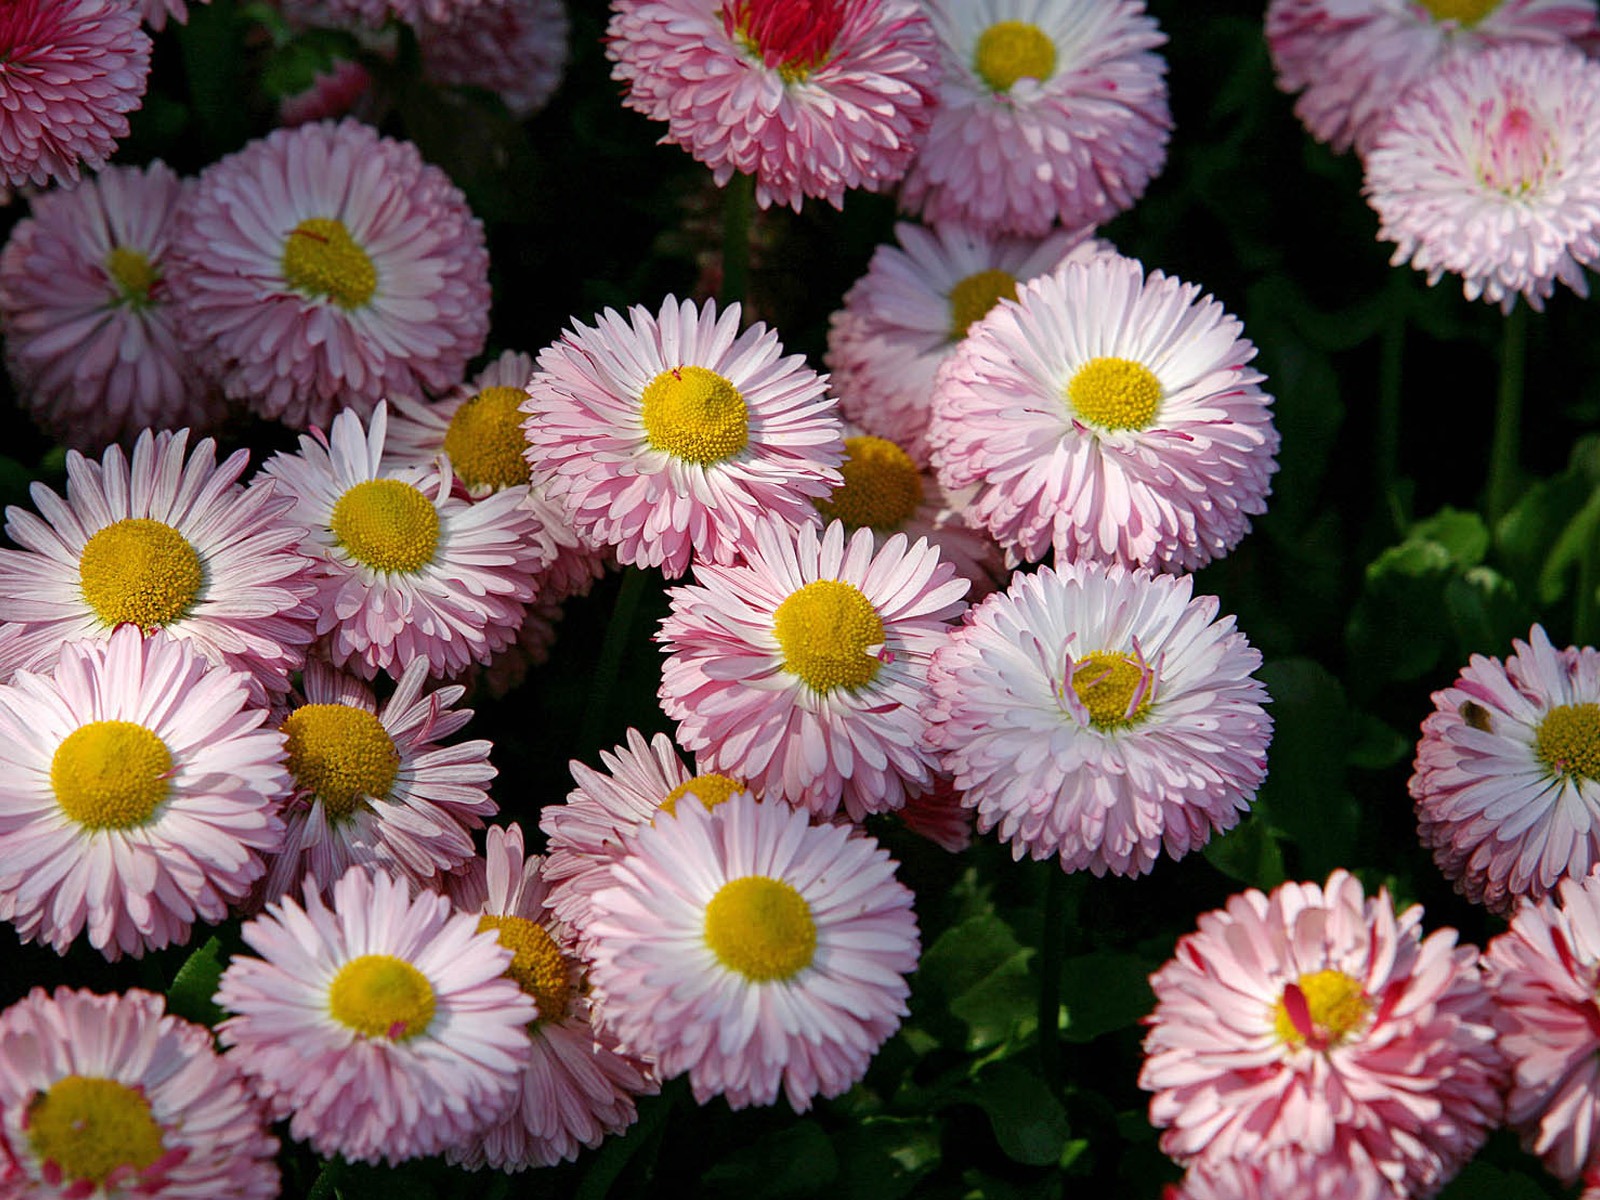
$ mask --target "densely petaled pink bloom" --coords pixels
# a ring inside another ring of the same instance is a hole
[[[1198,1159],[1180,1186],[1165,1193],[1162,1200],[1398,1200],[1396,1189],[1370,1162],[1355,1139],[1336,1130],[1333,1149],[1317,1155],[1296,1147],[1281,1147],[1264,1156],[1236,1159]]]
[[[1099,225],[1132,205],[1163,166],[1171,123],[1165,80],[1166,63],[1152,51],[1167,40],[1138,0],[929,0],[925,4],[938,36],[944,73],[933,121],[902,188],[902,203],[934,224],[961,224],[991,234],[1045,235],[1055,223],[1070,228]]]
[[[1366,158],[1366,196],[1380,218],[1379,238],[1396,243],[1392,264],[1410,263],[1435,284],[1447,270],[1462,277],[1466,298],[1483,298],[1509,312],[1519,294],[1538,310],[1559,281],[1587,296],[1584,268],[1600,257],[1600,67],[1573,47],[1511,45],[1453,59],[1409,92],[1375,140]]]
[[[172,217],[184,186],[175,173],[158,161],[147,168],[111,167],[74,187],[54,190],[33,199],[33,216],[16,224],[0,258],[0,320],[5,336],[6,361],[21,398],[36,420],[55,437],[80,450],[97,451],[111,441],[129,442],[144,429],[203,428],[219,421],[226,410],[218,391],[181,351],[164,280]]]
[[[567,57],[568,23],[562,0],[486,0],[447,23],[420,22],[417,31],[423,74],[431,82],[448,86],[469,86],[497,93],[514,116],[524,119],[544,106],[558,86]]]
[[[371,127],[349,120],[281,129],[206,169],[179,215],[167,279],[195,362],[219,376],[227,396],[297,428],[326,425],[342,406],[367,414],[390,391],[412,394],[451,387],[487,337],[490,298],[483,230],[459,190],[409,143],[382,138]]]
[[[141,13],[144,21],[151,29],[159,32],[165,28],[169,16],[180,24],[186,24],[188,13],[186,0],[140,0]],[[191,0],[195,3],[208,4],[211,0]]]
[[[993,595],[970,612],[967,623],[933,658],[924,702],[927,735],[968,806],[976,809],[980,833],[996,827],[1017,858],[1058,856],[1062,869],[1138,876],[1151,871],[1162,850],[1177,859],[1237,823],[1264,778],[1272,721],[1262,708],[1267,692],[1254,675],[1262,660],[1211,596],[1192,597],[1193,580],[1092,564],[1073,564],[1016,576],[1007,592]]]
[[[0,691],[0,917],[14,923],[25,941],[40,940],[62,953],[81,932],[111,960],[187,941],[193,921],[221,921],[265,870],[263,856],[279,848],[284,831],[276,809],[288,789],[282,736],[261,726],[267,713],[252,703],[245,675],[209,664],[187,643],[122,625],[106,640],[68,643],[51,675],[21,672]]]
[[[1473,1155],[1500,1119],[1505,1067],[1494,1043],[1491,997],[1480,981],[1476,948],[1457,945],[1453,928],[1422,937],[1420,905],[1397,915],[1386,891],[1367,899],[1357,878],[1337,869],[1325,885],[1286,883],[1268,896],[1253,889],[1231,898],[1224,908],[1201,916],[1197,931],[1180,939],[1175,957],[1150,978],[1158,1002],[1150,1018],[1139,1085],[1152,1093],[1150,1121],[1163,1130],[1161,1149],[1181,1163],[1210,1165],[1222,1160],[1255,1161],[1286,1148],[1308,1155],[1348,1154],[1353,1170],[1398,1200],[1431,1196]]]
[[[929,790],[908,798],[898,814],[907,828],[951,853],[960,853],[971,845],[973,838],[973,812],[963,802],[961,795],[948,777],[939,775]]]
[[[1174,570],[1194,570],[1231,550],[1250,529],[1250,518],[1265,511],[1279,440],[1260,373],[1248,365],[1256,354],[1239,321],[1198,288],[1119,256],[1103,254],[1036,279],[985,317],[939,370],[929,437],[936,471],[945,487],[958,494],[973,489],[966,519],[987,529],[1017,559],[1036,561],[1053,548],[1057,564],[1087,559]]]
[[[591,328],[580,323],[540,354],[523,411],[533,483],[567,511],[578,532],[592,544],[614,546],[621,563],[658,567],[671,578],[683,575],[692,558],[726,565],[740,560],[757,524],[769,518],[804,526],[819,521],[811,502],[841,483],[842,433],[835,402],[826,395],[826,382],[797,355],[784,357],[777,336],[759,322],[741,334],[738,304],[723,309],[668,297],[656,316],[635,305],[625,318],[608,308]]]
[[[331,24],[353,23],[373,28],[380,27],[392,19],[416,26],[424,22],[446,23],[468,18],[492,4],[496,0],[315,0]]]
[[[909,0],[622,0],[615,0],[606,43],[615,78],[628,86],[624,104],[668,125],[664,141],[682,146],[711,169],[719,187],[738,173],[755,176],[756,203],[788,205],[799,211],[804,197],[821,198],[839,208],[847,189],[882,190],[904,176],[932,110],[939,70],[933,33],[924,14]]]
[[[1533,626],[1529,642],[1513,641],[1514,653],[1506,662],[1474,654],[1453,685],[1433,694],[1435,710],[1424,720],[1409,790],[1416,803],[1421,838],[1442,871],[1465,897],[1505,913],[1519,896],[1538,898],[1550,892],[1562,877],[1583,878],[1600,862],[1600,651],[1587,647],[1556,650],[1541,626]]]
[[[361,103],[370,93],[372,82],[371,74],[363,65],[348,59],[335,58],[326,71],[316,72],[309,87],[299,93],[279,98],[278,119],[280,125],[293,126],[352,115],[362,115]]]
[[[1294,109],[1312,136],[1341,152],[1353,147],[1363,155],[1370,149],[1403,95],[1447,58],[1466,55],[1485,47],[1515,42],[1552,43],[1586,37],[1598,32],[1594,0],[1453,0],[1270,0],[1266,13],[1266,35],[1281,90],[1300,94]]]
[[[534,1004],[505,973],[513,958],[492,933],[478,933],[476,917],[455,911],[447,897],[425,891],[411,898],[406,882],[354,866],[333,887],[331,908],[309,887],[303,908],[287,895],[242,927],[242,938],[261,958],[237,954],[223,974],[215,1000],[233,1014],[216,1031],[238,1068],[253,1080],[275,1119],[290,1118],[289,1133],[324,1155],[357,1161],[393,1163],[455,1147],[509,1110],[530,1056],[526,1024],[536,1016]]]
[[[125,1195],[160,1200],[274,1200],[280,1194],[275,1139],[266,1129],[264,1114],[231,1061],[215,1052],[208,1030],[166,1013],[164,997],[139,990],[104,996],[63,987],[50,994],[38,987],[0,1014],[0,1194],[32,1200],[58,1200]]]
[[[699,1103],[722,1093],[732,1108],[774,1103],[781,1087],[795,1111],[807,1111],[814,1096],[838,1096],[862,1077],[873,1053],[898,1027],[909,989],[904,977],[916,966],[919,944],[910,891],[895,879],[895,864],[874,840],[844,825],[813,826],[803,812],[740,793],[709,811],[697,803],[677,806],[676,815],[639,828],[632,853],[609,868],[613,885],[595,895],[595,916],[587,932],[594,956],[590,978],[602,1006],[603,1020],[633,1052],[656,1060],[663,1079],[686,1073]]]
[[[772,523],[758,528],[741,567],[697,566],[696,585],[670,588],[671,608],[656,637],[667,653],[659,695],[666,714],[679,722],[678,742],[699,756],[703,768],[747,782],[761,796],[830,816],[842,807],[853,819],[900,807],[909,793],[932,785],[934,761],[917,707],[925,692],[929,658],[949,635],[949,621],[964,612],[967,586],[924,540],[911,545],[899,534],[875,551],[871,530],[859,530],[847,539],[842,523],[832,522],[820,538],[815,530]]]
[[[0,7],[0,203],[7,199],[11,188],[32,184],[42,187],[54,180],[77,181],[81,166],[92,170],[104,164],[130,129],[126,114],[140,107],[149,71],[152,41],[139,26],[140,10],[131,0],[14,0]]]

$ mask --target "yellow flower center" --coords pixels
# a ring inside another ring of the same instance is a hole
[[[840,468],[844,481],[827,499],[814,502],[826,520],[839,519],[851,530],[866,527],[885,532],[897,529],[914,514],[923,497],[923,487],[920,473],[910,456],[896,443],[874,436],[856,436],[845,439],[846,457]]]
[[[157,735],[140,724],[118,720],[106,720],[83,725],[64,738],[53,755],[50,776],[57,803],[67,817],[88,830],[131,829],[148,823],[168,796],[173,765],[169,749]]]
[[[1475,25],[1499,6],[1500,0],[1418,0],[1438,21],[1453,20],[1466,27]]]
[[[1009,272],[998,269],[987,269],[965,277],[954,285],[949,293],[950,323],[950,340],[958,341],[965,337],[971,325],[989,312],[1003,299],[1016,299],[1018,282]]]
[[[987,86],[996,93],[1008,92],[1019,79],[1026,77],[1042,81],[1048,80],[1055,69],[1057,53],[1054,43],[1040,28],[1032,24],[1018,21],[1002,21],[986,29],[978,39],[974,56],[974,69]]]
[[[650,446],[685,461],[707,465],[727,460],[742,451],[748,443],[748,409],[743,397],[729,380],[714,372],[698,366],[685,366],[660,373],[646,388],[641,399],[641,416]]]
[[[1552,774],[1575,780],[1581,779],[1600,782],[1600,703],[1582,703],[1551,708],[1538,727],[1535,744],[1537,756]]]
[[[327,1000],[330,1014],[343,1024],[367,1037],[406,1040],[426,1032],[435,1014],[435,993],[427,978],[413,965],[400,958],[383,954],[370,954],[354,958],[341,968],[330,985]]]
[[[418,488],[398,480],[382,479],[357,483],[342,494],[333,509],[329,526],[339,544],[362,564],[377,570],[410,573],[418,571],[432,561],[438,542],[440,526],[438,513],[432,502]]]
[[[297,785],[319,797],[330,820],[347,819],[364,799],[387,800],[399,769],[401,755],[377,716],[364,709],[337,703],[308,704],[293,710],[280,727],[287,738],[287,766]]]
[[[113,248],[107,256],[103,266],[119,291],[119,302],[141,307],[149,302],[151,288],[160,276],[145,254],[133,248],[119,245]]]
[[[872,605],[856,587],[841,580],[818,580],[789,595],[775,610],[774,632],[784,657],[784,669],[802,679],[813,690],[824,694],[838,688],[857,689],[873,681],[881,663],[867,648],[883,644],[885,626]]]
[[[1088,711],[1092,726],[1100,731],[1136,725],[1146,717],[1152,698],[1153,689],[1149,686],[1149,668],[1126,653],[1096,653],[1087,655],[1075,665],[1071,685],[1078,699]],[[1145,691],[1135,706],[1134,697],[1142,685]]]
[[[677,803],[684,795],[693,794],[707,810],[711,810],[735,794],[746,790],[746,785],[738,780],[717,773],[707,773],[688,780],[674,788],[659,804],[659,809],[675,817]]]
[[[184,616],[199,596],[204,582],[204,572],[198,554],[181,533],[162,522],[145,518],[127,518],[104,527],[89,538],[79,556],[80,584],[85,601],[106,626],[130,623],[146,629],[163,626]]]
[[[1076,414],[1086,422],[1109,430],[1141,430],[1147,428],[1153,420],[1162,397],[1162,388],[1155,375],[1142,364],[1121,358],[1097,357],[1084,364],[1067,384],[1067,397]]]
[[[286,238],[280,268],[288,285],[309,296],[326,296],[348,311],[365,305],[375,292],[378,280],[376,268],[367,254],[353,239],[341,220],[328,218],[310,218],[300,222]]]
[[[1280,1000],[1274,1008],[1274,1031],[1281,1041],[1298,1046],[1309,1044],[1317,1050],[1338,1046],[1360,1030],[1372,1009],[1372,1001],[1365,995],[1359,982],[1343,972],[1331,968],[1298,977],[1297,984],[1305,1000],[1312,1028],[1310,1038],[1298,1028],[1285,1000]]]
[[[58,1165],[64,1180],[100,1185],[120,1166],[141,1171],[158,1161],[164,1152],[162,1130],[141,1090],[107,1078],[73,1075],[64,1076],[30,1102],[25,1123],[28,1137],[39,1160]]]
[[[706,907],[704,930],[706,943],[723,965],[756,983],[792,978],[811,963],[816,949],[816,931],[809,907],[796,889],[783,881],[760,876],[746,876],[724,884]]]
[[[522,453],[527,445],[523,432],[520,405],[528,396],[518,388],[497,386],[485,389],[462,404],[455,412],[446,431],[443,447],[456,473],[469,488],[489,487],[496,490],[527,484],[529,480],[529,467]]]
[[[528,919],[512,915],[483,915],[477,925],[480,932],[494,930],[501,945],[513,953],[513,960],[505,975],[516,981],[523,992],[534,999],[538,1012],[537,1023],[562,1020],[569,1010],[573,989],[572,969],[556,942],[542,926]]]

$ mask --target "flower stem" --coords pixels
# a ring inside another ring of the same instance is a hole
[[[1487,493],[1487,515],[1492,528],[1510,508],[1519,490],[1520,468],[1521,415],[1526,351],[1527,305],[1518,302],[1507,316],[1503,328],[1500,381],[1491,449]]]
[[[736,173],[725,188],[723,232],[722,277],[719,298],[722,307],[745,301],[749,283],[750,233],[755,181],[753,175]]]
[[[616,686],[647,576],[646,571],[636,565],[623,568],[621,584],[601,645],[581,726],[579,745],[586,752],[599,744],[610,715],[610,700]]]

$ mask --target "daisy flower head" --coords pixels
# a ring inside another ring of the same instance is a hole
[[[261,727],[267,713],[252,702],[245,675],[209,664],[188,643],[123,625],[105,639],[68,643],[51,674],[18,673],[0,692],[0,917],[14,923],[24,941],[42,941],[63,954],[81,932],[110,960],[187,941],[193,921],[222,921],[265,870],[263,858],[280,846],[284,830],[276,810],[288,787],[282,736]]]
[[[938,479],[952,492],[971,495],[967,520],[986,528],[1016,560],[1037,561],[1053,548],[1057,565],[1087,559],[1190,572],[1229,552],[1250,529],[1250,518],[1265,511],[1279,440],[1260,373],[1249,365],[1256,354],[1239,321],[1198,288],[1119,256],[1103,254],[1034,280],[983,319],[939,371],[928,438]]]
[[[588,933],[592,950],[591,982],[623,1046],[655,1062],[663,1079],[686,1073],[699,1104],[721,1093],[733,1109],[774,1103],[781,1088],[795,1112],[806,1112],[814,1096],[838,1096],[862,1077],[875,1050],[893,1033],[906,1013],[907,976],[916,966],[920,946],[910,891],[895,878],[895,864],[875,840],[845,825],[813,825],[802,811],[737,794],[710,810],[698,804],[678,804],[675,816],[640,829],[631,854],[609,867],[612,885],[598,892]]]
[[[579,535],[594,545],[614,547],[620,563],[660,568],[669,578],[683,575],[692,557],[720,564],[739,562],[757,524],[768,517],[803,526],[819,521],[811,502],[838,486],[843,444],[836,403],[826,395],[826,382],[797,355],[784,356],[777,336],[760,321],[741,334],[739,305],[723,309],[668,297],[657,315],[637,305],[624,317],[608,308],[591,328],[580,323],[540,354],[523,409],[533,484],[567,511]]]
[[[0,1016],[0,1195],[45,1200],[131,1195],[152,1198],[231,1197],[240,1200],[273,1200],[280,1194],[275,1139],[266,1128],[264,1113],[232,1063],[214,1050],[208,1030],[166,1013],[163,997],[136,989],[120,995],[101,995],[61,987],[49,994],[37,986]]]
[[[1153,51],[1167,39],[1137,0],[929,0],[925,4],[938,37],[943,79],[933,119],[901,191],[901,204],[931,223],[963,225],[993,234],[1046,235],[1055,224],[1070,228],[1099,225],[1132,205],[1163,166],[1171,123],[1165,79],[1166,62]]]
[[[1385,1200],[1409,1200],[1410,1193],[1401,1193],[1391,1181],[1374,1168],[1354,1138],[1335,1130],[1330,1150],[1315,1154],[1297,1147],[1280,1147],[1261,1157],[1197,1159],[1179,1186],[1164,1194],[1163,1200]]]
[[[219,378],[226,395],[265,417],[299,428],[327,425],[342,406],[367,414],[389,392],[443,391],[454,384],[487,337],[490,294],[483,230],[459,190],[409,143],[382,138],[369,126],[350,120],[283,128],[206,168],[182,210],[173,238],[168,283],[196,363]]]
[[[1590,647],[1555,649],[1542,627],[1535,625],[1527,643],[1515,639],[1509,660],[1474,655],[1452,685],[1432,695],[1435,711],[1424,720],[1409,789],[1416,806],[1422,843],[1432,851],[1436,864],[1463,896],[1505,914],[1519,897],[1539,898],[1551,892],[1562,878],[1583,879],[1600,861],[1600,652]]]
[[[558,87],[568,54],[568,20],[562,0],[487,0],[443,23],[425,20],[417,26],[423,73],[434,84],[481,88],[499,95],[514,118],[525,119],[543,107]]]
[[[909,793],[932,785],[934,762],[918,707],[925,688],[930,657],[949,635],[949,621],[962,615],[967,585],[927,542],[894,535],[878,550],[869,528],[848,535],[837,520],[820,537],[815,529],[770,523],[758,529],[743,566],[697,566],[695,585],[670,588],[671,609],[656,637],[667,653],[659,695],[663,710],[678,723],[678,743],[699,756],[703,768],[744,782],[767,801],[782,800],[824,818],[843,808],[852,819],[899,808]]]
[[[969,612],[967,623],[932,659],[924,707],[928,738],[984,833],[995,827],[1016,858],[1058,856],[1062,870],[1137,876],[1150,872],[1163,849],[1176,860],[1237,823],[1265,776],[1272,721],[1262,707],[1268,695],[1254,675],[1262,660],[1228,616],[1218,619],[1216,597],[1192,595],[1193,579],[1092,564],[1070,564],[1015,576],[1007,592],[995,594]]]
[[[1325,885],[1289,882],[1266,895],[1252,888],[1200,918],[1197,931],[1180,938],[1175,956],[1150,978],[1157,1005],[1149,1018],[1139,1085],[1151,1093],[1150,1121],[1162,1130],[1161,1149],[1180,1163],[1209,1166],[1223,1160],[1255,1162],[1286,1150],[1319,1158],[1335,1154],[1348,1159],[1351,1173],[1389,1189],[1378,1194],[1397,1198],[1433,1196],[1476,1151],[1501,1117],[1504,1066],[1494,1042],[1491,997],[1480,979],[1477,948],[1457,945],[1453,928],[1422,936],[1420,905],[1397,914],[1386,890],[1367,898],[1358,879],[1337,869]]]
[[[716,184],[725,186],[735,173],[754,176],[756,203],[787,205],[798,211],[805,197],[820,198],[839,208],[848,189],[883,190],[903,177],[930,118],[939,72],[933,32],[918,4],[907,0],[615,0],[606,43],[614,78],[626,85],[625,105],[669,126],[663,141],[679,145],[712,169]]]
[[[331,25],[381,28],[393,19],[416,27],[427,22],[443,24],[468,19],[494,4],[498,0],[317,0],[325,20]]]
[[[527,398],[526,386],[535,369],[531,355],[507,350],[469,381],[454,388],[446,397],[435,402],[398,394],[389,397],[390,417],[384,448],[384,466],[428,466],[441,454],[447,456],[455,475],[474,500],[507,488],[527,486],[529,478],[521,405]]]
[[[204,438],[189,452],[187,431],[140,434],[129,456],[118,445],[107,448],[98,462],[68,451],[66,500],[39,482],[30,488],[39,516],[15,506],[6,510],[6,534],[21,550],[0,549],[0,595],[6,596],[6,624],[0,627],[0,679],[19,669],[42,671],[54,664],[64,642],[104,636],[122,624],[163,631],[190,644],[211,662],[248,673],[257,702],[284,694],[314,635],[312,564],[296,550],[297,532],[283,520],[292,500],[269,488],[243,488],[237,483],[249,459],[241,449],[218,466],[214,442]]]
[[[939,775],[929,790],[908,798],[898,813],[901,822],[912,832],[933,842],[949,853],[964,852],[973,842],[973,811],[963,803],[961,795],[947,776]]]

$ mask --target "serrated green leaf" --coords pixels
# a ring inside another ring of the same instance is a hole
[[[1070,1131],[1066,1112],[1042,1079],[1013,1062],[1000,1062],[985,1068],[974,1083],[970,1096],[988,1116],[997,1141],[1005,1154],[1014,1161],[1035,1166],[1056,1165],[1063,1153]]]
[[[710,1196],[738,1197],[742,1200],[784,1200],[813,1195],[831,1187],[839,1176],[839,1163],[832,1142],[815,1121],[799,1120],[723,1157],[702,1176],[701,1185]]]
[[[1282,853],[1266,822],[1257,813],[1244,818],[1239,826],[1226,834],[1213,837],[1202,852],[1207,861],[1224,874],[1247,885],[1269,890],[1284,881],[1285,875]]]
[[[1111,1031],[1133,1026],[1152,1009],[1154,1000],[1149,984],[1152,965],[1135,955],[1106,950],[1065,959],[1062,964],[1061,999],[1067,1010],[1068,1022],[1060,1036],[1068,1042],[1085,1042]]]
[[[939,1003],[967,1027],[966,1050],[983,1050],[1028,1033],[1036,1023],[1036,986],[1027,969],[1034,951],[1019,942],[1009,925],[991,912],[970,918],[944,932],[924,955],[918,970],[918,985],[934,1003]]]
[[[929,1118],[910,1118],[874,1117],[834,1134],[833,1141],[839,1168],[835,1194],[855,1200],[895,1200],[910,1193],[918,1181],[938,1166],[942,1153],[939,1123]]]
[[[191,953],[176,973],[167,993],[167,1007],[172,1013],[185,1019],[211,1027],[227,1015],[213,1000],[225,965],[221,958],[221,941],[214,934]]]
[[[1444,595],[1445,607],[1459,644],[1458,660],[1464,661],[1472,652],[1501,653],[1513,637],[1525,635],[1534,618],[1509,579],[1488,567],[1479,566],[1448,582]]]

